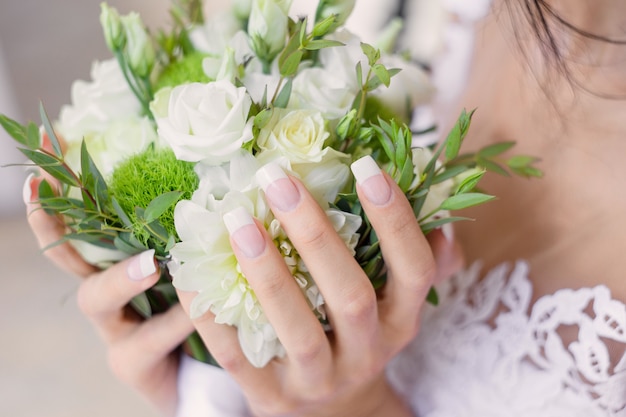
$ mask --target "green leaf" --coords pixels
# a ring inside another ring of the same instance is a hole
[[[462,181],[458,186],[455,194],[459,194],[471,192],[477,185],[484,175],[486,171],[480,171],[469,176]]]
[[[112,197],[111,202],[111,203],[115,212],[122,222],[128,229],[132,229],[133,228],[133,224],[130,219],[129,217],[125,212],[115,197]]]
[[[389,87],[391,79],[391,77],[387,69],[384,65],[380,64],[376,64],[371,67],[373,71],[381,82],[387,87]]]
[[[40,102],[39,107],[40,116],[45,130],[48,135],[49,139],[51,142],[54,151],[57,156],[62,156],[62,152],[60,144],[55,132],[52,127],[51,123],[46,112],[42,102]]]
[[[426,234],[434,230],[443,226],[443,225],[457,222],[462,221],[473,221],[473,219],[466,217],[451,216],[449,217],[445,217],[434,220],[421,224],[420,223],[420,227],[423,233]]]
[[[299,49],[285,57],[284,61],[279,65],[279,69],[281,76],[285,77],[289,77],[295,74],[302,59],[304,54],[302,50]]]
[[[525,167],[539,161],[539,159],[535,157],[522,155],[516,155],[507,160],[507,164],[511,169],[516,168]]]
[[[517,143],[514,141],[510,141],[506,142],[502,142],[493,144],[485,147],[479,150],[477,154],[481,157],[485,158],[489,158],[500,155],[505,152],[512,148]]]
[[[56,198],[55,192],[52,187],[47,180],[43,179],[40,183],[38,189],[39,201]],[[54,209],[47,207],[42,203],[42,207],[47,214],[51,216],[58,214]]]
[[[438,294],[435,288],[431,287],[427,295],[426,300],[429,303],[435,306],[439,305],[439,299]]]
[[[379,77],[375,75],[369,79],[364,88],[365,88],[366,91],[372,91],[379,87],[379,86],[383,84],[382,80]]]
[[[146,208],[144,214],[144,219],[147,223],[151,223],[157,219],[174,204],[177,203],[183,193],[184,192],[178,191],[172,191],[161,195],[152,200]]]
[[[50,174],[50,175],[64,184],[70,185],[78,188],[80,185],[76,177],[70,169],[66,166],[56,157],[46,153],[39,151],[21,148],[18,149],[35,164]]]
[[[397,182],[398,185],[403,192],[406,193],[413,182],[415,176],[414,171],[414,167],[410,158],[407,157],[406,161],[403,165],[401,169],[400,176]]]
[[[356,65],[356,71],[357,85],[361,86],[363,84],[363,80],[362,65],[360,60]]]
[[[454,166],[446,169],[442,172],[434,177],[431,185],[437,184],[443,182],[447,180],[455,177],[461,174],[469,169],[467,166],[461,165],[459,166]]]
[[[308,43],[304,47],[305,50],[313,51],[322,49],[332,47],[344,46],[345,44],[341,42],[337,41],[324,39],[318,40],[313,40]]]
[[[19,143],[32,149],[37,149],[35,148],[30,148],[29,144],[27,132],[27,128],[16,121],[10,118],[3,114],[0,114],[0,124],[9,135],[10,136]]]
[[[502,166],[495,162],[491,160],[478,157],[476,162],[478,166],[482,167],[491,172],[492,172],[505,176],[510,176],[510,174]]]
[[[137,247],[130,242],[130,238],[131,234],[129,233],[119,233],[114,239],[114,244],[117,249],[125,253],[130,255],[134,255],[142,252],[145,249],[141,247]]]
[[[258,113],[254,118],[254,126],[255,126],[259,129],[263,129],[267,124],[270,120],[273,114],[273,110],[271,109],[264,109]]]
[[[152,315],[152,309],[148,297],[145,292],[133,297],[133,298],[130,302],[131,307],[144,318],[150,318]]]
[[[540,169],[530,166],[525,166],[521,167],[517,167],[511,168],[514,173],[523,177],[528,178],[532,177],[541,178],[543,177],[543,173]]]
[[[28,148],[33,149],[38,149],[41,145],[41,139],[40,135],[39,128],[34,122],[30,122],[26,128],[27,138],[27,144]]]
[[[496,197],[480,193],[465,193],[463,194],[458,194],[450,197],[443,202],[440,208],[443,210],[458,210],[478,205],[489,201],[494,199]]]
[[[291,94],[292,88],[293,80],[291,77],[283,87],[278,95],[274,101],[274,106],[280,108],[286,108],[289,102]]]
[[[377,49],[370,45],[366,43],[361,42],[361,49],[368,59],[369,66],[373,66],[380,58],[380,50]]]
[[[447,160],[452,160],[457,156],[460,149],[461,143],[461,124],[459,118],[449,133],[446,139],[445,144],[445,155]]]

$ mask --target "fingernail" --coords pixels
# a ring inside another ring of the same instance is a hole
[[[233,241],[245,256],[249,258],[256,258],[264,252],[265,248],[265,240],[259,231],[252,217],[245,208],[239,207],[225,214],[223,218],[225,224]]]
[[[454,229],[452,224],[448,223],[444,225],[441,228],[442,233],[446,240],[450,243],[454,240]]]
[[[37,198],[38,192],[38,181],[35,181],[35,174],[31,172],[26,179],[23,188],[23,199],[25,204],[28,204],[32,202],[34,198]]]
[[[381,206],[387,203],[391,197],[391,189],[378,166],[371,156],[367,155],[352,163],[351,169],[358,184],[368,200],[377,206]]]
[[[257,171],[256,177],[258,181],[265,193],[266,197],[273,206],[284,212],[288,212],[294,210],[297,206],[300,200],[300,195],[296,187],[278,164],[271,163],[264,166]]]
[[[157,271],[157,267],[154,256],[155,254],[155,250],[151,249],[140,254],[134,257],[129,264],[127,271],[129,279],[133,281],[140,281],[148,277],[153,274]]]

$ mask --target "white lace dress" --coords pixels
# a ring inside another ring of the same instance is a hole
[[[626,417],[626,305],[611,298],[610,291],[604,286],[575,290],[563,289],[554,294],[542,297],[531,306],[532,288],[527,276],[528,268],[524,262],[518,262],[510,272],[506,264],[496,268],[479,281],[479,263],[444,284],[438,289],[442,301],[438,307],[426,306],[419,336],[388,368],[389,379],[410,402],[419,417],[597,417]]]

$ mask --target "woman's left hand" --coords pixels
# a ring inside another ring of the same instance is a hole
[[[287,176],[275,166],[260,170],[261,181],[273,212],[298,250],[324,297],[332,332],[326,333],[311,310],[278,251],[262,226],[242,209],[227,213],[232,245],[243,272],[258,298],[287,352],[285,358],[273,360],[262,369],[254,368],[242,354],[235,328],[215,323],[210,312],[195,321],[195,326],[215,358],[240,385],[254,414],[259,417],[280,416],[411,416],[411,410],[393,391],[383,373],[389,360],[414,338],[418,330],[420,309],[437,274],[437,262],[431,246],[421,231],[408,202],[393,180],[370,160],[354,168],[360,200],[378,236],[388,272],[388,281],[382,293],[377,296],[369,280],[329,222],[324,212],[298,180]],[[194,294],[180,292],[181,303],[187,311]],[[453,245],[446,245],[441,238],[435,247],[449,252]]]

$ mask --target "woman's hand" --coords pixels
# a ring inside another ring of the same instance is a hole
[[[134,296],[143,292],[157,282],[159,275],[152,251],[148,251],[101,271],[86,263],[68,242],[45,250],[45,255],[60,268],[83,279],[78,292],[78,306],[93,324],[106,344],[110,366],[116,377],[136,390],[146,399],[167,415],[174,415],[177,403],[177,380],[179,355],[173,352],[194,329],[187,315],[179,305],[173,306],[166,312],[145,321],[125,306]],[[27,180],[24,189],[24,199],[27,205],[28,221],[42,249],[62,239],[66,231],[61,220],[47,215],[37,202],[37,190],[41,179],[31,175]]]
[[[324,212],[298,180],[288,177],[275,165],[266,166],[258,174],[273,212],[298,250],[325,298],[327,312],[333,331],[326,333],[310,309],[276,248],[262,226],[241,208],[227,214],[225,220],[231,234],[231,243],[243,272],[256,294],[287,352],[286,358],[273,360],[263,369],[254,368],[245,358],[239,345],[235,328],[214,323],[214,315],[208,313],[193,322],[212,354],[242,387],[253,413],[258,417],[281,416],[411,416],[411,411],[390,387],[384,376],[385,365],[418,333],[419,311],[437,274],[437,262],[429,243],[422,233],[408,202],[390,177],[380,171],[372,159],[365,158],[353,166],[361,202],[378,236],[388,271],[388,281],[383,292],[377,296],[370,282],[328,220]],[[432,247],[444,248],[450,260],[450,247],[440,233]],[[181,302],[187,310],[194,294],[179,292]]]

